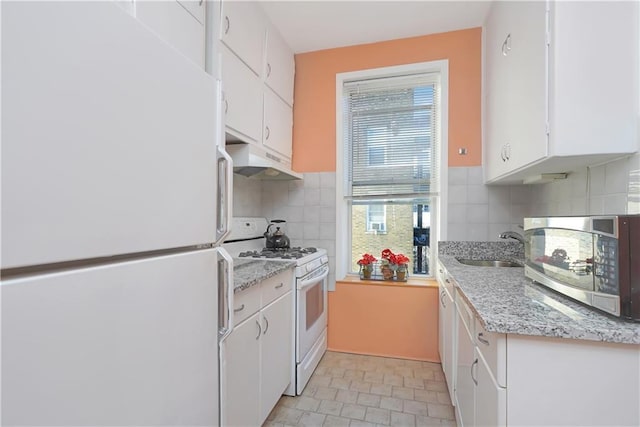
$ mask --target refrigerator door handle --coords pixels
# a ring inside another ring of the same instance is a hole
[[[218,260],[219,293],[221,297],[219,300],[219,311],[220,315],[219,336],[220,341],[224,340],[233,330],[233,307],[234,291],[233,268],[233,260],[226,250],[221,247],[217,249],[218,253],[222,259]]]
[[[233,162],[231,158],[224,148],[220,146],[216,147],[217,155],[218,184],[217,187],[217,203],[216,236],[215,245],[219,245],[230,232],[230,227],[232,215],[233,185]]]

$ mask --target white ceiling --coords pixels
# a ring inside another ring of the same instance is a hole
[[[281,34],[295,53],[305,52],[416,36],[482,26],[490,5],[491,1],[442,1],[420,0],[407,1],[403,0],[389,1],[357,0],[342,1],[330,0],[313,1],[301,0],[261,0],[262,5],[271,22],[278,28]]]

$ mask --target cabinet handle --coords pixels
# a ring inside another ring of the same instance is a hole
[[[225,98],[224,103],[225,103],[225,107],[224,111],[226,115],[228,113],[228,109],[229,105],[227,100]]]
[[[502,52],[503,56],[507,56],[509,51],[511,50],[511,36],[512,35],[508,34],[504,41],[502,45]]]
[[[267,64],[267,77],[269,77],[271,73],[271,66],[268,62]]]
[[[511,152],[510,149],[510,145],[508,142],[505,147],[505,156],[507,161],[510,160],[510,156]]]
[[[266,135],[265,139],[268,140],[270,136],[270,130],[269,126],[266,126]]]
[[[476,358],[472,364],[471,367],[471,376],[473,381],[476,386],[479,384],[474,376],[474,369],[473,369],[478,363],[478,359]]]
[[[445,295],[445,294],[444,290],[441,294],[440,298],[443,308],[446,308],[446,304],[444,299]]]
[[[227,35],[230,29],[230,20],[228,16],[225,16],[225,28],[224,33]]]
[[[484,338],[483,337],[483,333],[479,333],[477,337],[478,341],[485,345],[489,346],[490,344],[490,342]]]
[[[256,324],[258,327],[258,334],[255,339],[257,340],[259,339],[261,334],[262,334],[262,328],[259,322],[257,321],[259,320],[256,320]]]
[[[451,283],[449,279],[447,277],[445,280],[446,283]]]
[[[275,290],[276,289],[282,288],[284,284],[283,283],[279,283],[281,284],[275,286]]]
[[[199,2],[199,6],[202,6],[204,0],[200,0]]]
[[[268,318],[264,317],[265,322],[266,326],[265,324],[265,330],[264,328],[263,334],[266,334],[268,330],[269,326]]]
[[[439,271],[442,275],[443,272],[443,269],[439,269]]]
[[[238,309],[234,309],[234,313],[236,313],[242,311],[245,307],[245,306],[243,303]]]

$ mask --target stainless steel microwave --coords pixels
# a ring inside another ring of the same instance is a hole
[[[640,321],[640,215],[625,216],[549,217],[524,219],[525,245],[525,275],[534,281],[590,306],[625,319]]]

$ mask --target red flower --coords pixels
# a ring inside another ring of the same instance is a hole
[[[389,260],[387,261],[392,262],[391,260],[394,256],[393,252],[389,249],[384,249],[381,255],[382,259]]]
[[[357,261],[357,264],[362,265],[369,265],[378,260],[373,256],[373,255],[365,253],[360,260]]]

